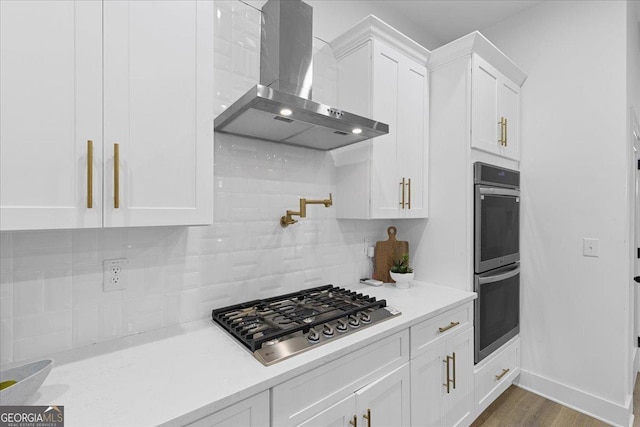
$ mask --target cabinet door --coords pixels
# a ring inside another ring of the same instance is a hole
[[[101,180],[102,106],[102,6],[101,2],[67,1],[3,1],[0,6],[0,230],[41,229],[96,227],[102,226]],[[90,188],[88,177],[88,140],[93,140],[93,181]],[[93,204],[89,204],[90,189],[93,191]]]
[[[470,328],[465,331],[449,339],[446,344],[446,354],[451,355],[455,353],[455,361],[451,361],[450,373],[455,385],[444,397],[443,420],[443,424],[448,426],[469,425],[472,420],[472,415],[474,402],[473,363],[473,328]]]
[[[520,105],[520,88],[514,83],[509,80],[504,76],[499,83],[499,116],[507,119],[505,139],[505,144],[502,148],[502,152],[503,156],[516,160],[520,160],[520,144],[519,137],[520,131],[519,127]]]
[[[405,58],[400,71],[399,92],[401,101],[398,105],[398,172],[401,178],[405,178],[405,207],[402,211],[404,217],[413,218],[427,218],[427,151],[427,142],[428,94],[427,90],[428,84],[426,67]]]
[[[479,149],[496,154],[500,154],[501,150],[500,140],[500,131],[498,103],[498,93],[500,74],[497,69],[474,53],[472,60],[472,121],[471,144],[473,148]]]
[[[454,336],[441,344],[433,346],[424,353],[411,361],[411,418],[412,426],[422,426],[427,427],[468,425],[472,421],[474,384],[473,383],[473,327]]]
[[[360,390],[356,394],[357,400],[356,404],[358,420],[358,424],[364,426],[382,426],[407,427],[411,425],[410,396],[410,371],[409,364],[406,364],[391,373]]]
[[[356,395],[350,395],[350,396],[337,403],[298,425],[298,427],[352,427],[356,424],[352,422],[356,413]]]
[[[183,225],[212,223],[213,219],[213,8],[212,1],[110,1],[104,2],[104,109],[105,195],[105,226]],[[119,208],[115,208],[116,187],[115,180],[118,168]],[[119,163],[114,165],[114,144],[119,144]]]
[[[372,145],[371,184],[371,218],[398,218],[400,213],[401,192],[400,175],[397,153],[398,149],[399,127],[399,87],[401,79],[402,55],[380,42],[374,40],[373,55],[373,117],[377,120],[389,124],[389,133],[374,139]]]
[[[269,404],[269,390],[263,392],[210,415],[202,418],[188,425],[190,427],[267,427],[270,425]]]
[[[440,345],[435,345],[421,355],[411,361],[411,425],[415,427],[431,427],[440,426],[443,415],[443,399],[446,392],[446,366],[445,361],[446,345],[444,343]]]

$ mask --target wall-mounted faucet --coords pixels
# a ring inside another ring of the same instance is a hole
[[[281,227],[286,227],[299,221],[293,219],[292,216],[298,216],[301,218],[306,218],[306,205],[311,204],[324,204],[324,206],[328,208],[328,207],[332,206],[332,195],[330,192],[329,198],[321,200],[308,200],[305,198],[300,198],[300,206],[299,211],[295,211],[287,210],[286,215],[281,217],[280,221]]]

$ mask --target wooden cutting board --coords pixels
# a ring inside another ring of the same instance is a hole
[[[389,271],[395,261],[400,259],[401,255],[409,253],[409,246],[407,241],[399,241],[396,239],[397,233],[397,229],[394,225],[387,228],[388,240],[384,241],[379,241],[376,243],[375,256],[375,279],[380,280],[386,283],[394,283],[389,274]]]

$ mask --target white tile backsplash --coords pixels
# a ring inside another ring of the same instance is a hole
[[[335,190],[335,169],[331,155],[324,152],[228,135],[215,134],[215,224],[205,227],[164,227],[20,232],[0,233],[0,363],[17,362],[149,330],[209,317],[212,309],[257,298],[263,298],[329,283],[341,285],[371,273],[371,263],[364,255],[363,242],[386,239],[387,221],[337,221],[334,209],[319,205],[309,206],[306,218],[286,228],[279,226],[279,219],[287,209],[297,210],[300,197],[325,198]],[[216,1],[215,47],[215,101],[217,114],[258,81],[260,13],[241,1]],[[327,45],[314,39],[316,63],[314,71],[314,99],[329,104],[335,103],[335,60]],[[127,290],[103,292],[103,260],[126,257]]]

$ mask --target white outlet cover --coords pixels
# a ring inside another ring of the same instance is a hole
[[[103,288],[104,292],[108,292],[126,289],[127,283],[127,272],[125,266],[127,263],[127,258],[116,259],[104,260],[103,265]]]

